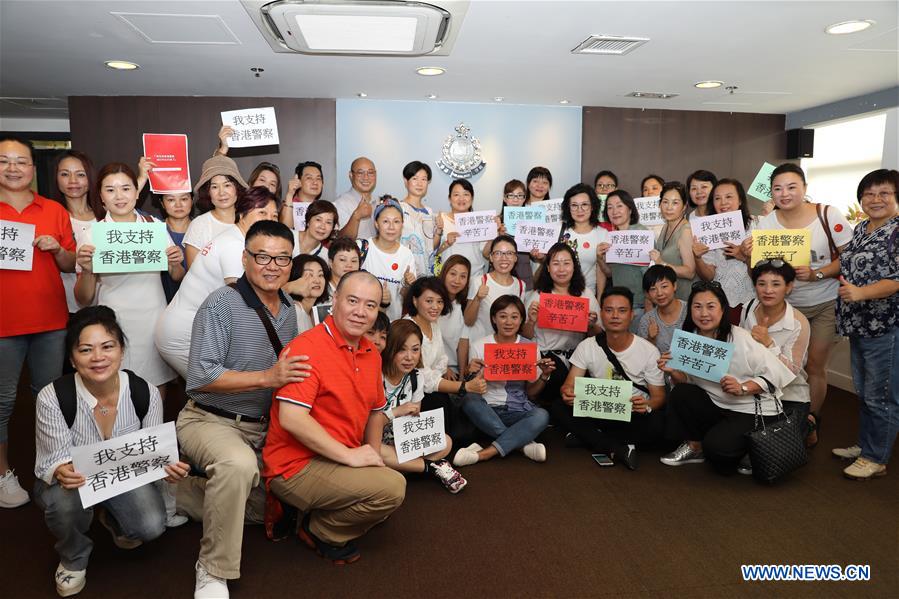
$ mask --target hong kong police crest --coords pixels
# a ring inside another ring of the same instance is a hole
[[[470,136],[470,129],[461,122],[455,129],[456,134],[447,136],[442,146],[442,158],[435,163],[445,173],[455,178],[469,178],[484,169],[486,165],[482,158],[480,143],[478,139]]]

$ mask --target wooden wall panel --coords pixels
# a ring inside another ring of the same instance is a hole
[[[325,186],[323,199],[332,199],[348,187],[346,176],[335,177],[336,151],[336,102],[330,99],[119,96],[114,97],[78,96],[69,98],[69,110],[73,148],[86,152],[98,168],[111,161],[122,161],[135,166],[142,152],[142,133],[183,133],[188,135],[191,177],[194,182],[199,178],[203,162],[211,156],[218,142],[217,133],[221,126],[220,111],[274,105],[278,123],[280,143],[276,153],[259,153],[267,148],[232,149],[229,154],[237,163],[243,176],[248,177],[255,165],[264,160],[278,165],[281,170],[284,189],[298,161],[315,160],[323,165]],[[146,201],[142,207],[150,208]]]

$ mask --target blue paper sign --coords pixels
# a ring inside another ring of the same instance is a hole
[[[505,206],[503,213],[503,223],[508,234],[514,236],[517,232],[517,222],[545,222],[546,218],[546,212],[544,206],[527,206],[517,207]]]
[[[683,331],[678,329],[674,333],[670,348],[671,358],[668,362],[668,366],[692,376],[712,381],[717,382],[727,374],[734,350],[734,345]]]

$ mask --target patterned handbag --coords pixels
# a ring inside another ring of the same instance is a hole
[[[801,422],[794,415],[784,412],[782,402],[775,396],[776,407],[780,414],[777,419],[766,424],[762,415],[761,397],[755,394],[755,430],[746,433],[749,443],[749,453],[753,475],[758,481],[771,484],[807,463],[808,459]],[[770,390],[772,385],[766,380]]]

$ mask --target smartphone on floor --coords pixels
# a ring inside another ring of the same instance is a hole
[[[614,462],[610,456],[606,454],[590,454],[596,463],[600,466],[613,466]]]

